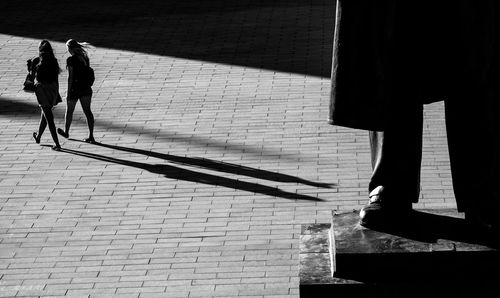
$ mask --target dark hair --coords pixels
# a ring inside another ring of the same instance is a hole
[[[49,52],[53,54],[54,52],[51,45],[49,41],[44,39],[39,44],[39,51],[40,53],[45,52]]]
[[[57,61],[56,57],[55,57],[53,49],[49,41],[44,39],[40,42],[39,47],[39,56],[40,60],[39,65],[44,62],[44,61],[52,64],[56,69],[57,67],[57,71],[58,75],[61,71],[61,70]]]

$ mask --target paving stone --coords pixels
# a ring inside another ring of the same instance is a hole
[[[334,3],[326,0],[231,1],[227,0],[144,1],[128,0],[112,3],[94,0],[41,3],[34,1],[1,0],[0,9],[0,195],[0,286],[18,286],[38,280],[46,288],[2,290],[0,296],[39,295],[99,297],[192,297],[298,297],[298,262],[300,225],[329,222],[329,211],[359,209],[366,201],[370,164],[367,132],[331,126],[326,123],[329,102]],[[70,139],[59,138],[65,151],[55,153],[46,147],[52,143],[48,129],[42,137],[42,147],[33,143],[31,133],[37,129],[40,113],[34,95],[21,91],[26,60],[36,55],[38,42],[44,37],[51,41],[62,70],[59,81],[63,102],[54,109],[56,126],[63,126],[67,80],[65,40],[73,38],[95,44],[89,53],[96,74],[92,107],[96,121],[95,135],[100,144],[93,145],[79,141],[87,135],[86,121],[80,106],[76,108]],[[424,149],[420,208],[455,208],[448,158],[442,102],[425,106]]]

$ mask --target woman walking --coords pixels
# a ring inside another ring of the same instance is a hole
[[[94,127],[94,117],[91,111],[91,100],[93,92],[91,86],[93,82],[93,72],[90,79],[89,75],[90,63],[86,48],[90,47],[90,44],[84,42],[80,43],[70,38],[66,43],[67,50],[71,56],[67,60],[67,68],[69,72],[68,83],[67,104],[65,118],[65,130],[57,129],[58,133],[65,138],[69,138],[69,132],[72,121],[73,115],[77,101],[79,100],[87,120],[87,124],[89,129],[89,133],[88,138],[84,139],[85,142],[94,143],[95,141],[93,133]]]
[[[48,124],[52,138],[55,144],[51,149],[58,151],[61,149],[56,131],[56,127],[54,121],[54,117],[52,111],[53,107],[62,101],[59,92],[58,76],[61,71],[51,45],[48,40],[42,40],[39,45],[39,56],[35,58],[28,64],[29,70],[35,74],[36,82],[35,86],[36,86],[35,92],[38,103],[41,108],[41,117],[38,132],[33,132],[33,137],[36,143],[39,144],[42,135]]]

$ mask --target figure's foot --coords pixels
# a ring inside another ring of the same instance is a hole
[[[33,132],[33,135],[32,133],[33,138],[38,145],[40,142],[40,137],[39,139],[38,134],[37,132]]]
[[[91,137],[89,137],[85,139],[84,138],[84,142],[92,144],[95,144],[96,142],[93,136]]]
[[[65,138],[69,138],[69,133],[67,133],[60,128],[57,128],[57,130],[58,134],[64,137]]]
[[[54,145],[52,148],[52,150],[57,151],[61,151],[61,146],[59,145]]]
[[[360,210],[360,223],[363,227],[370,228],[380,228],[389,227],[394,228],[401,224],[410,220],[411,210],[412,212],[411,204],[403,205],[405,204],[396,205],[384,199],[383,187],[379,186],[369,194],[369,203]]]

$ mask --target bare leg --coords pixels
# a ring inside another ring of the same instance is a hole
[[[65,134],[69,135],[69,132],[72,121],[73,115],[77,101],[78,100],[68,100],[67,103],[65,117]]]
[[[47,123],[46,119],[44,115],[43,109],[42,109],[40,117],[40,122],[38,131],[37,135],[37,139],[40,140],[42,135],[43,135],[45,129],[47,125]]]
[[[94,130],[94,117],[92,112],[91,111],[91,95],[87,95],[89,96],[83,96],[80,100],[80,101],[82,108],[87,120],[87,124],[89,129],[89,135],[88,139],[90,140],[94,140],[93,132]]]
[[[51,107],[42,107],[44,118],[45,116],[46,124],[48,124],[51,135],[56,146],[56,147],[60,147],[56,130],[56,127],[54,122],[54,118]]]

